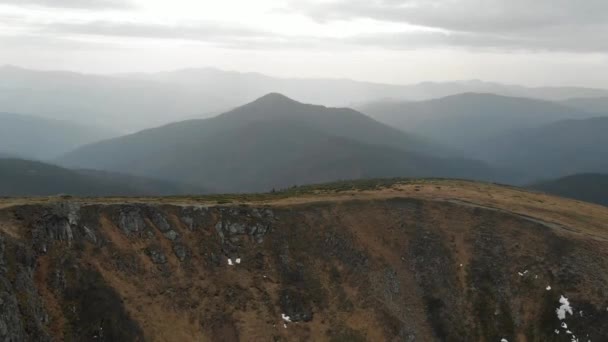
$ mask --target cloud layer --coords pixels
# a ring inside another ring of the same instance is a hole
[[[375,20],[400,23],[436,29],[444,32],[417,34],[389,34],[377,37],[363,36],[359,40],[363,42],[371,42],[384,43],[392,47],[405,48],[409,46],[440,45],[493,48],[598,52],[608,52],[606,40],[608,33],[608,0],[586,0],[582,1],[564,0],[419,0],[336,0],[328,2],[306,1],[297,0],[291,4],[293,10],[298,11],[320,22],[328,23],[366,18]]]
[[[55,8],[92,9],[90,10],[109,9],[125,9],[134,7],[129,0],[0,0],[0,4],[4,4],[24,6],[35,6]]]
[[[47,19],[40,22],[28,20],[18,24],[16,18],[3,23],[39,35],[49,35],[57,38],[72,36],[93,36],[170,39],[212,43],[219,46],[249,49],[284,48],[307,48],[328,49],[344,46],[398,50],[441,48],[487,49],[505,51],[552,51],[582,53],[608,53],[608,0],[599,0],[421,0],[290,0],[281,13],[289,17],[307,17],[312,25],[323,26],[324,32],[332,32],[345,23],[374,22],[378,25],[389,24],[395,29],[380,32],[372,30],[343,35],[339,38],[319,34],[301,35],[286,35],[279,30],[272,31],[255,25],[241,25],[230,18],[220,18],[214,21],[199,21],[175,20],[170,24],[147,21],[125,21],[124,17],[99,16],[100,9],[134,9],[129,1],[121,0],[0,0],[0,4],[18,5],[23,8],[32,5],[56,8],[75,8],[92,10],[97,16],[86,19],[73,21]],[[141,19],[136,14],[132,19]]]

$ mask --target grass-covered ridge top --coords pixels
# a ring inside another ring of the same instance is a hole
[[[91,202],[119,201],[123,200],[127,202],[138,201],[152,202],[157,201],[189,201],[222,204],[279,200],[289,198],[316,195],[336,195],[353,192],[371,192],[385,190],[407,185],[457,184],[461,183],[492,184],[464,180],[441,178],[398,178],[381,178],[350,180],[345,180],[325,183],[304,185],[296,185],[281,189],[274,189],[268,192],[250,193],[229,193],[194,195],[156,196],[125,196],[117,197],[113,196],[107,197],[102,196],[90,197],[83,197],[67,195],[28,197],[29,200],[36,201],[70,200]],[[6,202],[23,200],[27,198],[4,198],[0,197],[0,201]]]
[[[24,205],[49,204],[68,201],[82,205],[97,204],[118,204],[139,203],[153,205],[206,206],[233,206],[282,207],[324,202],[371,201],[378,201],[403,198],[408,198],[432,201],[449,202],[455,205],[461,205],[492,209],[522,216],[577,231],[582,234],[602,236],[608,228],[608,207],[588,203],[505,185],[450,179],[425,179],[393,178],[391,179],[372,179],[335,182],[315,185],[297,186],[266,193],[154,197],[102,197],[90,198],[63,196],[28,198],[8,198],[0,199],[0,208]]]

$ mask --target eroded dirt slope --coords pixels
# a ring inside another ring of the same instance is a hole
[[[593,217],[579,218],[567,208],[546,209],[548,204],[562,200],[511,190],[489,192],[494,202],[479,199],[473,190],[463,188],[449,196],[444,183],[442,196],[429,195],[438,187],[389,190],[262,203],[219,205],[162,202],[57,200],[6,206],[0,213],[0,340],[7,341],[346,341],[589,341],[607,341],[608,332],[608,231],[602,218],[604,208],[571,201],[579,213],[594,213]]]

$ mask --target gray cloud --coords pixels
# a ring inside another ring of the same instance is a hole
[[[71,36],[75,35],[159,39],[176,39],[210,43],[222,47],[240,49],[271,49],[275,48],[298,49],[331,49],[357,46],[403,50],[444,47],[460,47],[482,49],[551,51],[576,52],[608,52],[608,26],[568,27],[539,27],[531,35],[527,30],[505,33],[488,30],[487,32],[449,31],[413,31],[390,33],[366,34],[343,38],[294,37],[243,27],[238,27],[212,22],[199,22],[172,26],[155,24],[97,21],[80,23],[54,23],[29,26],[39,34],[49,34],[59,36]]]
[[[92,50],[116,49],[120,47],[111,43],[89,42],[62,38],[60,37],[50,37],[47,35],[42,35],[33,34],[29,35],[0,35],[0,45],[3,49],[7,49],[2,53],[7,53],[6,50],[15,49],[33,49],[38,50],[43,49],[47,51],[59,51]]]
[[[90,9],[100,10],[101,9],[125,9],[132,8],[133,4],[128,0],[0,0],[0,4],[6,4],[24,6],[36,6],[54,8]]]
[[[492,33],[453,32],[420,31],[396,33],[386,33],[363,35],[352,37],[345,40],[348,44],[403,50],[427,48],[458,47],[504,51],[511,51],[515,50],[530,51],[576,52],[585,53],[608,53],[608,42],[605,38],[608,34],[606,28],[589,29],[584,35],[581,30],[574,32],[566,28],[558,30],[537,30],[534,35],[503,35]]]
[[[418,25],[458,31],[484,31],[503,32],[553,26],[574,25],[604,24],[608,18],[608,2],[604,0],[586,0],[582,1],[564,0],[457,0],[338,0],[333,2],[312,5],[306,2],[299,1],[293,4],[293,8],[302,10],[318,20],[347,19],[354,18],[370,18],[386,21],[401,22]]]
[[[487,49],[505,51],[550,51],[592,53],[608,53],[608,1],[588,0],[576,6],[572,0],[483,0],[426,0],[422,1],[410,0],[337,0],[332,3],[305,6],[295,5],[319,21],[346,20],[363,17],[386,21],[412,24],[439,29],[428,31],[423,30],[359,35],[340,39],[303,36],[288,36],[252,28],[209,21],[180,23],[174,26],[148,23],[101,21],[73,23],[58,22],[52,23],[32,23],[22,18],[12,17],[1,20],[6,25],[25,28],[32,34],[60,38],[84,36],[139,38],[184,40],[208,43],[221,47],[246,50],[261,49],[295,49],[326,50],[350,48],[380,48],[401,50],[448,47],[458,47],[470,49]],[[94,0],[58,0],[64,3],[80,1],[87,3]]]
[[[206,22],[184,23],[173,26],[157,24],[99,21],[94,22],[72,23],[56,23],[29,25],[30,30],[38,34],[54,35],[59,37],[66,36],[89,36],[135,38],[178,40],[187,40],[196,42],[209,43],[219,47],[247,50],[282,49],[331,49],[342,42],[332,39],[321,39],[316,37],[298,36],[288,36],[251,28],[234,26],[215,22]]]
[[[66,44],[79,44],[84,41],[78,38],[114,37],[144,39],[182,40],[195,42],[208,43],[221,47],[246,50],[253,49],[274,49],[278,48],[299,49],[318,47],[321,42],[315,37],[293,37],[242,26],[211,21],[184,22],[173,25],[116,21],[51,22],[47,23],[28,21],[26,17],[20,15],[4,16],[0,13],[0,32],[2,27],[18,29],[22,33],[18,36],[0,36],[6,42],[19,45],[19,37],[22,37],[24,46],[33,41],[40,39],[55,43]],[[102,43],[95,39],[86,39],[88,46],[95,44],[103,45],[108,43]],[[46,46],[50,44],[40,44]]]
[[[268,33],[250,29],[234,27],[211,22],[201,22],[171,26],[167,25],[102,21],[93,21],[95,22],[75,23],[54,23],[41,25],[37,25],[36,28],[42,32],[62,34],[70,34],[143,38],[180,39],[199,41],[212,41],[217,39],[230,38],[234,39],[239,38],[248,39],[259,38],[268,36]]]
[[[485,47],[560,50],[569,51],[606,51],[606,44],[602,38],[608,36],[608,0],[586,0],[582,1],[566,0],[458,0],[337,0],[333,2],[321,4],[298,0],[292,3],[291,8],[305,13],[318,21],[348,20],[360,18],[369,18],[382,21],[401,23],[439,29],[452,33],[452,35],[428,34],[428,45],[440,44]],[[388,36],[381,39],[392,40],[393,44],[401,40],[399,46],[406,47],[409,39]],[[370,37],[359,37],[362,42]]]

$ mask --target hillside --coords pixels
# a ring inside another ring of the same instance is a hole
[[[120,172],[126,170],[134,174],[201,185],[211,184],[219,192],[240,192],[263,191],[297,185],[345,179],[404,176],[413,177],[446,177],[488,179],[503,177],[499,173],[478,162],[446,157],[447,152],[423,140],[387,126],[353,110],[303,104],[278,94],[270,94],[227,113],[209,119],[184,121],[83,147],[60,158],[58,163],[74,168],[96,169]]]
[[[208,341],[562,341],[581,339],[601,342],[608,333],[608,229],[608,208],[497,185],[445,180],[418,181],[372,181],[323,185],[273,194],[234,196],[232,205],[217,205],[218,197],[75,200],[41,199],[0,200],[0,294],[5,310],[0,311],[0,338],[5,340]]]
[[[553,180],[538,183],[530,185],[530,188],[556,195],[608,206],[608,174],[577,174]]]
[[[554,122],[565,119],[588,118],[594,116],[586,112],[550,102],[524,98],[509,97],[490,94],[468,93],[433,100],[418,102],[403,102],[385,101],[363,105],[358,109],[379,121],[407,132],[414,132],[445,145],[463,150],[469,155],[477,155],[479,149],[484,149],[483,141],[517,130]]]
[[[508,165],[513,168],[523,170],[531,177],[530,181],[557,178],[580,173],[608,173],[608,160],[605,156],[605,146],[608,146],[608,117],[602,117],[580,120],[564,120],[534,128],[519,131],[492,139],[484,143],[486,154],[478,157],[499,165]]]
[[[149,179],[121,174],[87,170],[71,170],[40,162],[17,159],[0,159],[0,197],[13,196],[45,196],[62,194],[80,196],[154,196],[205,193],[201,187],[187,186],[172,182]]]
[[[108,129],[88,125],[76,124],[71,122],[47,119],[26,115],[0,112],[0,149],[3,154],[17,156],[30,159],[53,159],[81,145],[115,137],[119,134]]]

